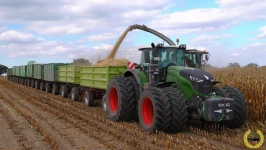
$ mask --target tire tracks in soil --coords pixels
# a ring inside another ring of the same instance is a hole
[[[162,133],[158,134],[153,134],[140,130],[139,126],[133,123],[119,123],[110,121],[106,114],[98,107],[88,108],[84,104],[80,104],[76,102],[55,96],[41,91],[17,84],[5,84],[5,86],[11,90],[15,86],[18,90],[15,92],[22,97],[24,97],[34,105],[44,109],[59,116],[58,118],[65,120],[67,122],[72,122],[71,124],[75,127],[81,130],[86,133],[90,133],[91,134],[104,131],[108,133],[113,136],[107,138],[120,141],[121,143],[125,143],[125,145],[128,145],[146,149],[151,148],[155,149],[166,148],[176,148],[181,149],[185,146],[191,147],[196,146],[199,144],[203,144],[205,148],[218,149],[227,149],[234,146],[230,145],[217,141],[209,139],[207,143],[205,137],[201,136],[191,133],[182,133],[173,135],[169,135]],[[65,113],[72,118],[78,118],[78,120],[69,119],[69,117],[66,117]],[[89,131],[85,126],[97,126],[89,129]],[[192,138],[194,135],[198,138]],[[104,139],[103,135],[101,139]],[[94,137],[97,139],[98,137]]]

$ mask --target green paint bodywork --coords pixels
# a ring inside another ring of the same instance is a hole
[[[166,81],[167,82],[176,82],[171,86],[177,87],[181,90],[184,95],[185,99],[187,100],[191,98],[194,94],[201,96],[207,96],[200,93],[199,93],[195,91],[191,82],[183,77],[179,75],[179,72],[184,69],[190,69],[188,68],[190,67],[174,66],[169,66],[167,70]],[[189,68],[191,69],[196,70],[195,68]],[[206,95],[210,95],[212,93],[210,93]]]

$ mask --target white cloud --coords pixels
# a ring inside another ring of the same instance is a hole
[[[0,43],[26,43],[39,42],[43,40],[42,38],[37,38],[35,37],[31,34],[20,32],[12,30],[7,30],[9,31],[2,32],[0,35]]]
[[[160,15],[148,25],[152,27],[158,29],[179,30],[182,34],[182,30],[185,30],[193,32],[196,31],[196,32],[200,31],[204,32],[209,31],[215,31],[228,28],[241,22],[242,21],[246,21],[258,19],[265,19],[266,17],[265,11],[266,7],[266,2],[254,2],[251,4],[248,3],[251,1],[245,2],[241,2],[237,1],[231,1],[239,4],[235,7],[224,7],[222,6],[233,4],[228,1],[218,1],[222,7],[220,8],[201,8],[193,9],[185,11],[177,11],[172,13]]]
[[[262,33],[256,36],[259,38],[266,38],[266,26],[265,26],[263,27],[262,27],[259,29]]]
[[[231,54],[231,56],[238,56],[240,54],[236,53],[232,53],[234,54]]]

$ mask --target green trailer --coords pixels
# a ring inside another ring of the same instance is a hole
[[[59,66],[63,66],[68,65],[70,64],[62,63],[52,63],[48,64],[44,64],[44,80],[47,81],[56,81],[56,82],[60,80],[58,80],[59,72]]]
[[[27,66],[26,66],[22,65],[24,66],[19,66],[19,76],[22,77],[26,77],[27,71]]]
[[[12,68],[7,68],[9,69],[6,69],[7,76],[11,76],[12,74]]]
[[[60,82],[69,83],[76,84],[80,84],[80,68],[82,67],[73,65],[68,65],[66,66],[59,66],[59,80]]]
[[[27,68],[26,73],[27,71],[26,76],[26,77],[33,78],[34,76],[34,62],[36,61],[29,61],[27,65]]]
[[[36,79],[44,79],[44,65],[42,64],[34,64],[33,66],[34,70],[33,77]]]
[[[13,69],[12,75],[17,76],[19,76],[20,68],[19,66],[13,66],[12,70]]]
[[[125,66],[103,66],[99,67],[87,66],[83,66],[81,67],[80,76],[80,85],[86,87],[98,89],[106,90],[108,82],[112,77],[117,76],[123,75],[123,74],[127,69],[127,67]]]

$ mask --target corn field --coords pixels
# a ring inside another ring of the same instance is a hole
[[[221,83],[216,86],[232,86],[239,89],[244,95],[248,105],[248,118],[252,120],[258,121],[262,121],[266,120],[266,67],[248,67],[238,68],[232,67],[234,68],[223,68],[219,69],[207,68],[205,70],[213,74],[215,79],[215,81],[219,81],[223,83]]]

